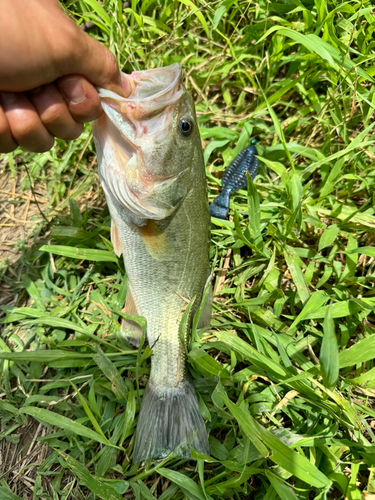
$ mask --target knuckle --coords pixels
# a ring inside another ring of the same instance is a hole
[[[17,121],[13,124],[12,131],[13,135],[19,140],[39,135],[41,126],[40,120],[35,116],[26,115],[26,116],[19,115]]]
[[[66,106],[64,103],[55,103],[51,105],[46,109],[44,111],[40,116],[42,122],[47,126],[48,126],[57,122],[61,119],[61,117],[65,115],[67,111]]]
[[[109,50],[108,49],[106,53],[107,55],[107,61],[108,71],[112,76],[118,75],[119,71],[117,63],[116,58],[113,53]]]
[[[54,139],[44,127],[38,117],[29,117],[17,122],[12,130],[13,136],[23,149],[33,152],[40,153],[45,152],[52,148],[54,143]]]

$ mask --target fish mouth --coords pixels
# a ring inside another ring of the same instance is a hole
[[[160,114],[179,100],[182,94],[181,83],[181,69],[178,62],[166,67],[142,71],[134,71],[130,75],[122,74],[124,80],[127,88],[130,93],[127,97],[122,97],[109,90],[99,89],[99,95],[105,103],[113,107],[114,106],[132,122],[137,121],[145,121],[155,116]]]
[[[173,177],[165,177],[153,174],[147,167],[145,158],[156,145],[164,140],[172,131],[174,107],[184,93],[181,83],[181,69],[178,62],[167,67],[135,72],[124,76],[128,97],[122,97],[109,90],[99,89],[99,94],[105,114],[94,123],[93,130],[97,147],[102,153],[99,159],[99,174],[106,195],[116,200],[135,217],[159,220],[169,216],[175,208],[174,203],[169,203],[163,194],[179,180],[181,173]]]
[[[122,74],[126,79],[131,82],[132,88],[131,94],[125,99],[140,99],[144,100],[151,99],[158,99],[164,96],[170,92],[180,83],[181,73],[180,64],[176,63],[166,67],[142,71],[134,71],[130,75]]]

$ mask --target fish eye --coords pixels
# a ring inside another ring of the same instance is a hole
[[[178,127],[179,129],[180,134],[184,137],[188,137],[192,134],[194,126],[193,119],[189,116],[183,116],[179,121]]]

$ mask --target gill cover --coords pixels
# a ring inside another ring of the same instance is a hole
[[[161,220],[170,215],[187,193],[186,167],[169,170],[163,166],[171,155],[170,150],[173,145],[173,134],[177,132],[174,123],[178,103],[185,91],[181,83],[181,70],[178,63],[167,67],[144,71],[134,72],[130,75],[123,75],[131,92],[126,98],[104,89],[99,89],[104,114],[93,125],[93,132],[98,158],[98,173],[106,196],[116,201],[137,219],[148,219]]]

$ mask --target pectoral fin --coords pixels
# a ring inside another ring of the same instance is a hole
[[[111,239],[113,246],[114,251],[115,253],[119,258],[122,253],[122,250],[120,241],[117,228],[112,218],[111,220]]]
[[[128,342],[136,347],[139,347],[140,342],[142,335],[142,330],[140,326],[136,322],[129,320],[123,318],[121,324],[121,333]],[[122,312],[130,315],[137,316],[139,315],[136,307],[132,293],[130,287],[129,287],[127,292],[125,305]]]
[[[167,249],[167,241],[165,235],[155,220],[148,219],[146,225],[138,227],[139,232],[146,247],[149,254],[157,260],[162,257],[166,253]]]

